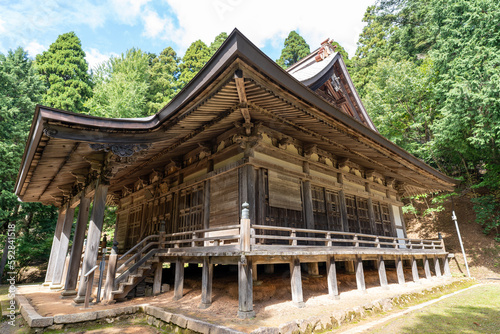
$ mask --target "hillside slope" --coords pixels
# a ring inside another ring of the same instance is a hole
[[[463,193],[459,196],[454,198],[455,210],[470,270],[472,276],[479,279],[492,278],[500,279],[500,243],[494,241],[493,237],[484,234],[482,226],[475,222],[475,213],[473,209],[473,205],[470,199],[472,193]],[[466,270],[454,222],[452,219],[452,204],[450,199],[443,203],[444,210],[433,215],[426,215],[424,218],[420,213],[424,212],[427,208],[426,200],[430,205],[430,199],[425,200],[412,200],[413,204],[419,213],[418,215],[410,214],[406,214],[404,218],[407,226],[407,232],[409,237],[432,239],[438,238],[438,232],[441,232],[447,252],[455,254],[455,258],[450,261],[451,270],[453,275],[466,275]]]

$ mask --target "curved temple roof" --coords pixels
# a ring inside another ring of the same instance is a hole
[[[110,193],[118,192],[134,180],[164,168],[166,164],[212,140],[247,119],[271,127],[279,125],[279,131],[308,144],[312,144],[342,159],[351,161],[365,169],[376,172],[403,185],[406,194],[412,194],[453,189],[456,181],[440,173],[386,139],[376,131],[358,97],[339,54],[334,52],[321,61],[312,63],[310,55],[286,72],[235,29],[217,52],[189,84],[166,106],[156,115],[142,119],[109,119],[74,113],[41,106],[37,107],[16,184],[15,192],[21,200],[60,206],[88,184],[90,179],[104,166],[110,177]],[[337,76],[341,87],[336,87],[343,95],[333,96],[328,90]],[[108,160],[110,151],[117,153],[120,158]]]

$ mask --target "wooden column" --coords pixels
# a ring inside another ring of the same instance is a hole
[[[415,283],[419,283],[419,276],[417,262],[416,258],[413,255],[411,259],[412,272],[413,280]]]
[[[389,289],[386,272],[385,266],[385,262],[383,256],[379,255],[377,261],[377,266],[380,284],[383,289]]]
[[[64,224],[66,211],[60,207],[57,221],[53,239],[47,270],[45,279],[44,286],[49,286],[52,281],[55,263],[57,259],[58,255],[59,247],[59,243],[62,231],[63,226]]]
[[[357,288],[359,291],[366,292],[365,280],[364,276],[363,263],[361,257],[357,256],[356,257],[356,278]]]
[[[103,223],[108,187],[110,187],[106,184],[99,183],[96,188],[93,203],[93,207],[87,235],[87,241],[80,278],[77,297],[74,299],[75,303],[84,303],[87,286],[85,283],[85,274],[96,265],[97,258]]]
[[[208,229],[209,228],[210,214],[210,180],[206,180],[204,186],[204,202],[203,219],[203,223],[204,229]]]
[[[424,264],[424,268],[426,279],[431,279],[431,275],[429,263],[429,260],[427,256],[424,256],[424,261],[423,259]]]
[[[314,216],[312,198],[312,194],[310,181],[304,181],[303,183],[304,207],[305,225],[307,229],[314,229]]]
[[[181,257],[177,257],[175,264],[175,272],[174,293],[174,300],[178,300],[182,298],[183,294],[184,272],[184,263],[182,258]]]
[[[290,268],[291,286],[292,300],[296,306],[300,308],[305,307],[303,300],[303,295],[301,275],[301,267],[300,262],[298,257],[294,257],[291,264],[290,263]]]
[[[68,268],[64,290],[61,294],[63,296],[72,296],[76,294],[76,288],[82,253],[86,229],[87,229],[90,199],[85,197],[83,193],[82,194],[79,206],[79,211],[71,251],[71,255]]]
[[[60,238],[59,243],[58,255],[54,265],[54,268],[52,280],[50,287],[52,289],[61,289],[63,280],[63,273],[65,266],[66,258],[68,250],[69,241],[74,215],[74,208],[71,208],[69,204],[68,204],[65,217],[64,224],[62,229]]]
[[[437,277],[441,277],[442,276],[439,262],[438,257],[434,256],[434,261],[435,273]]]
[[[349,231],[348,224],[348,220],[347,209],[345,199],[345,194],[343,190],[338,191],[339,200],[339,204],[340,212],[341,217],[342,229],[345,233]],[[337,173],[337,180],[339,184],[343,186],[343,174],[341,173]]]
[[[257,281],[258,277],[257,266],[257,264],[253,264],[252,267],[252,279],[255,281]]]
[[[265,170],[261,168],[258,170],[257,191],[257,202],[256,209],[257,215],[256,219],[257,219],[255,224],[262,225],[266,225],[266,204],[265,195],[266,197]]]
[[[256,195],[256,172],[252,165],[246,165],[239,169],[239,177],[240,207],[244,202],[249,203],[249,218],[251,221],[255,221],[256,215],[256,207],[255,203]]]
[[[401,256],[396,256],[396,266],[398,281],[399,284],[405,284],[405,280],[403,266],[403,262]]]
[[[103,299],[105,303],[111,303],[113,297],[112,292],[114,289],[114,285],[116,273],[118,256],[118,247],[117,249],[118,242],[114,241],[113,246],[110,253],[108,261],[108,265],[105,285]]]
[[[255,313],[253,310],[253,290],[252,267],[252,262],[251,258],[246,258],[243,255],[238,263],[238,281],[239,303],[238,317],[242,319],[250,318],[255,317]]]
[[[213,271],[213,264],[210,263],[210,257],[203,257],[202,280],[202,293],[201,302],[198,308],[205,309],[211,306],[212,300],[212,293]]]
[[[318,276],[319,274],[319,264],[316,262],[312,263],[307,263],[308,274],[314,276]]]
[[[339,299],[338,285],[337,281],[336,272],[336,267],[335,260],[334,256],[329,255],[328,254],[326,263],[327,275],[328,287],[329,297],[333,299]]]
[[[444,276],[448,277],[452,277],[450,269],[449,264],[448,256],[446,255],[443,259],[443,264]]]
[[[373,208],[373,203],[371,198],[370,196],[367,200],[368,206],[368,210],[370,222],[370,226],[371,228],[372,234],[376,235],[377,233],[376,227],[375,216]],[[371,191],[370,186],[368,182],[365,183],[365,188],[366,192],[370,193],[371,195]]]
[[[162,279],[163,267],[163,262],[161,261],[159,261],[155,269],[153,287],[153,295],[159,295],[161,292]]]
[[[264,270],[266,274],[273,274],[274,272],[274,264],[265,264],[264,266]]]
[[[355,274],[356,270],[355,265],[355,261],[346,261],[344,262],[345,266],[345,270],[347,274]]]

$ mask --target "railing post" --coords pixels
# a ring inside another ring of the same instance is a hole
[[[381,248],[380,241],[379,237],[377,236],[375,239],[376,244],[376,248]]]
[[[249,208],[249,204],[245,202],[245,203],[242,204],[243,209],[242,210],[240,226],[240,250],[243,252],[250,252],[250,237],[251,233],[250,229]]]
[[[118,242],[115,240],[109,256],[108,263],[108,267],[105,286],[104,291],[104,302],[109,303],[112,301],[112,293],[115,284],[116,268],[118,256],[118,247],[117,249]]]
[[[163,244],[166,240],[166,224],[165,220],[161,220],[160,224],[159,235],[159,243],[158,248],[160,249],[164,248],[164,246]]]
[[[196,242],[197,236],[195,231],[193,231],[192,234],[192,238],[191,247],[196,247]]]
[[[333,245],[331,239],[332,239],[332,235],[329,231],[327,234],[327,239],[326,246],[328,247],[332,247]]]
[[[292,237],[291,244],[293,246],[297,246],[297,240],[293,238],[296,238],[297,234],[295,229],[292,229],[291,233],[290,234],[291,239]]]
[[[86,290],[85,297],[84,308],[87,309],[89,308],[90,299],[92,291],[92,287],[94,278],[94,271],[92,271],[92,273],[88,276],[85,278],[87,279],[86,284]]]
[[[397,249],[398,243],[397,237],[395,237],[393,242],[394,244],[394,248]]]
[[[354,243],[355,247],[359,247],[359,242],[357,242],[358,240],[358,236],[356,235],[354,235],[353,240],[356,242]]]
[[[445,252],[445,248],[444,241],[442,237],[441,232],[438,232],[438,237],[441,242],[441,247],[443,251],[444,252]]]

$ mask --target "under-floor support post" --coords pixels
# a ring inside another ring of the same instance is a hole
[[[432,279],[431,274],[429,262],[429,260],[427,256],[424,256],[424,261],[423,259],[424,265],[424,270],[426,278],[427,279]]]
[[[153,295],[159,295],[161,292],[162,279],[163,269],[163,262],[161,261],[159,261],[155,269],[153,287]]]
[[[239,304],[238,317],[242,319],[250,318],[255,317],[255,313],[253,310],[253,290],[252,267],[252,260],[243,256],[238,263],[238,282],[239,300]]]
[[[303,299],[302,281],[301,276],[301,267],[300,262],[298,257],[294,257],[290,265],[291,289],[292,296],[292,300],[297,307],[301,308],[305,306]]]
[[[328,287],[329,297],[333,299],[339,299],[338,285],[336,273],[336,267],[335,260],[334,256],[329,255],[328,254],[326,263],[327,275]]]
[[[202,277],[202,299],[199,308],[204,309],[210,307],[212,302],[212,293],[213,271],[213,264],[210,263],[210,258],[206,256],[203,260]]]
[[[356,271],[356,278],[357,288],[359,291],[366,292],[365,280],[364,276],[363,263],[361,257],[357,256],[356,259],[355,263]]]
[[[403,261],[401,257],[402,256],[396,256],[396,266],[398,281],[399,284],[405,284],[405,280],[403,266]]]
[[[252,279],[255,281],[257,281],[258,277],[257,264],[253,264],[252,267]]]
[[[437,277],[441,277],[442,276],[440,266],[438,257],[435,256],[434,259],[435,273]]]
[[[174,293],[174,300],[178,300],[182,298],[183,294],[184,274],[184,261],[179,257],[178,257],[175,263],[175,272]]]
[[[449,263],[448,256],[445,256],[442,261],[443,261],[443,264],[444,276],[449,277],[453,276],[451,274]]]
[[[383,257],[381,256],[379,256],[377,260],[377,266],[380,284],[383,289],[389,289],[386,272],[385,266],[385,262]]]
[[[413,280],[415,283],[419,283],[419,276],[417,262],[416,258],[413,255],[411,259],[412,275]]]
[[[54,234],[48,265],[46,273],[45,281],[43,285],[48,287],[52,281],[55,263],[57,259],[58,255],[59,247],[59,243],[62,231],[63,226],[65,221],[65,216],[66,212],[60,207],[55,231]]]
[[[265,273],[268,274],[273,274],[274,272],[274,264],[265,264],[264,267]]]
[[[355,265],[354,261],[345,261],[345,270],[347,274],[355,274]]]
[[[319,266],[317,262],[312,262],[314,263],[308,263],[307,266],[308,270],[308,274],[314,276],[318,276],[319,274]]]

